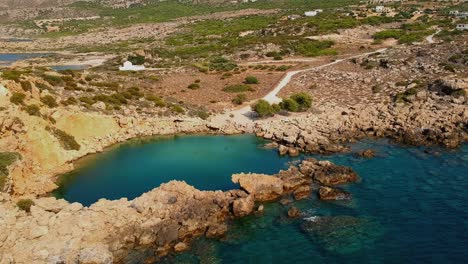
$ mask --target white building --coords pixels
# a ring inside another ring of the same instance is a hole
[[[306,11],[304,14],[304,16],[308,17],[312,17],[317,15],[319,13],[315,11]]]
[[[457,24],[456,29],[459,30],[468,30],[468,24]]]
[[[448,12],[450,13],[448,14],[452,15],[456,15],[460,12],[457,10],[453,10]]]
[[[309,11],[304,12],[304,16],[308,17],[312,17],[317,15],[322,12],[324,11],[321,9],[315,9],[317,10]]]
[[[376,6],[374,10],[376,11],[374,12],[381,13],[385,10],[385,7],[383,6]]]
[[[141,71],[146,69],[144,65],[134,65],[129,61],[125,61],[122,67],[119,67],[119,70],[122,71]]]

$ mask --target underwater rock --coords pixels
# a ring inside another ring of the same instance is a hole
[[[322,200],[347,200],[351,199],[351,194],[339,188],[323,187],[323,186],[319,188],[319,198]]]
[[[349,216],[312,216],[314,217],[305,218],[301,226],[301,230],[311,239],[317,242],[326,250],[342,254],[347,254],[358,251],[370,244],[374,243],[375,240],[383,234],[383,232],[377,224],[369,219]]]
[[[363,151],[362,151],[358,153],[357,152],[358,156],[365,158],[372,158],[376,156],[376,152],[372,149],[368,149]]]
[[[288,214],[287,212],[289,218],[296,218],[300,216],[300,212],[298,208],[294,207],[292,207],[288,210]]]

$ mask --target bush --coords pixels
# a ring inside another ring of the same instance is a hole
[[[252,110],[257,113],[260,118],[268,117],[269,116],[273,116],[275,113],[275,109],[266,101],[262,99],[261,99],[255,103],[252,107]]]
[[[17,160],[21,159],[21,155],[19,153],[13,152],[0,152],[0,190],[1,192],[4,188],[7,178],[8,174],[9,176],[8,166],[12,165]]]
[[[51,108],[54,108],[58,106],[58,105],[55,98],[54,97],[50,95],[47,95],[42,97],[41,96],[40,101],[46,105]]]
[[[39,106],[35,104],[30,104],[32,105],[28,105],[23,108],[23,110],[27,112],[30,115],[35,116],[39,116],[41,115],[40,111],[40,107]]]
[[[299,111],[305,111],[311,107],[312,103],[312,97],[308,94],[303,92],[292,95],[290,98],[298,103],[299,107]]]
[[[147,95],[146,98],[146,100],[154,102],[155,106],[160,107],[164,107],[166,105],[163,99],[157,96],[153,95]]]
[[[26,96],[24,93],[18,92],[13,92],[12,96],[10,98],[10,102],[15,104],[18,105],[23,104],[24,102],[24,100]]]
[[[140,65],[144,64],[145,60],[145,56],[137,55],[133,55],[135,56],[129,55],[131,56],[128,56],[127,60],[131,62],[134,65]]]
[[[57,86],[63,83],[63,81],[61,77],[60,76],[50,75],[42,75],[42,78],[51,85],[53,86]]]
[[[204,110],[200,110],[198,111],[197,112],[197,116],[202,119],[205,120],[211,115],[206,111]]]
[[[62,104],[66,106],[69,105],[74,105],[78,102],[77,99],[74,98],[74,97],[70,97],[66,100],[61,102]]]
[[[196,90],[200,88],[200,85],[197,83],[194,83],[190,84],[187,88],[192,90]]]
[[[18,201],[16,205],[22,210],[28,212],[30,212],[31,206],[35,205],[34,204],[34,202],[30,199],[22,199]]]
[[[300,108],[300,107],[298,103],[292,99],[288,98],[284,99],[283,100],[280,104],[281,109],[283,109],[292,112],[298,112]]]
[[[240,105],[246,101],[247,99],[246,95],[244,94],[237,94],[235,98],[231,101],[235,104]]]
[[[242,84],[238,84],[236,85],[230,85],[223,88],[223,91],[233,93],[237,93],[249,91],[254,91],[254,89],[247,85]]]
[[[259,82],[257,78],[253,76],[247,76],[245,79],[244,83],[247,84],[258,84]]]
[[[80,145],[76,142],[75,138],[64,131],[61,130],[53,127],[47,126],[46,129],[47,131],[57,138],[61,145],[63,149],[68,150],[78,150],[80,149]]]
[[[30,82],[28,81],[21,81],[20,83],[23,90],[26,91],[30,91],[32,90],[32,86]]]
[[[177,105],[172,105],[170,108],[170,109],[173,113],[180,114],[184,114],[185,112],[185,111],[181,106]]]

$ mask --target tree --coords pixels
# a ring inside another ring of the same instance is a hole
[[[244,83],[249,84],[258,84],[259,82],[257,78],[253,76],[247,76],[245,79]]]
[[[247,98],[245,94],[237,94],[235,98],[233,99],[232,100],[233,103],[239,105],[240,105],[245,102]]]
[[[298,112],[299,111],[305,111],[311,107],[312,105],[312,97],[308,94],[304,92],[303,92],[292,95],[290,98],[296,102],[299,106]]]
[[[295,101],[289,98],[285,98],[287,99],[282,99],[284,100],[280,103],[280,107],[285,110],[292,112],[298,112],[300,107],[298,103]]]
[[[255,111],[258,115],[261,118],[274,115],[274,110],[272,106],[266,101],[262,99],[261,99],[255,103],[252,107],[253,111]]]

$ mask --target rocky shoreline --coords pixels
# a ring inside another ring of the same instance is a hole
[[[411,145],[422,145],[426,146],[439,145],[448,148],[455,148],[468,140],[468,109],[466,105],[454,104],[442,105],[427,101],[422,103],[404,104],[393,104],[359,105],[351,108],[326,106],[319,108],[313,114],[293,116],[287,118],[261,121],[257,123],[254,129],[257,136],[277,142],[280,154],[296,154],[299,150],[305,152],[328,154],[349,151],[344,144],[365,138],[389,138],[399,143]]]
[[[71,203],[51,197],[33,199],[34,204],[28,209],[19,209],[8,195],[1,195],[0,212],[0,226],[4,231],[0,236],[0,253],[3,257],[1,263],[121,263],[153,261],[172,252],[177,252],[187,250],[192,239],[199,236],[220,237],[227,231],[227,220],[246,216],[256,212],[261,213],[263,205],[256,207],[255,203],[283,199],[287,199],[291,196],[298,200],[310,197],[314,188],[356,182],[359,177],[349,168],[337,166],[327,161],[320,161],[309,159],[301,163],[298,167],[292,166],[287,171],[281,171],[276,175],[246,174],[237,174],[232,176],[233,181],[240,184],[240,189],[228,191],[200,191],[183,182],[172,181],[150,191],[133,200],[129,201],[125,198],[113,201],[102,199],[89,207],[84,207],[78,203]]]

